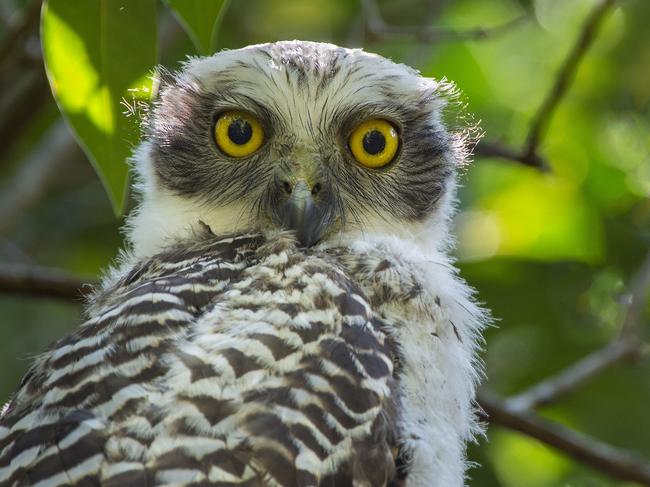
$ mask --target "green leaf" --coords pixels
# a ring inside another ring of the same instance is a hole
[[[149,74],[156,63],[157,47],[156,0],[142,0],[126,2],[121,0],[47,0],[44,4],[41,22],[41,36],[46,70],[52,91],[59,107],[98,174],[107,191],[116,215],[120,215],[124,207],[128,178],[128,158],[139,137],[139,127],[137,113],[138,102],[149,99],[151,91]]]
[[[195,46],[198,53],[202,55],[208,55],[213,53],[216,48],[216,40],[221,20],[229,4],[229,0],[166,0],[166,2],[173,10],[178,17]]]

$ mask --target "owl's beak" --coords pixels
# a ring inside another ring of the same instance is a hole
[[[314,200],[314,196],[318,191],[319,185],[310,186],[305,180],[299,180],[293,185],[285,184],[284,192],[288,194],[288,198],[280,212],[283,226],[287,229],[295,232],[297,239],[302,246],[309,247],[315,244],[321,237],[327,225],[325,221],[326,217],[325,213]]]

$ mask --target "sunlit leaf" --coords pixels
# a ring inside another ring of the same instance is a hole
[[[121,214],[124,205],[128,176],[127,159],[139,137],[138,118],[133,112],[138,99],[149,98],[150,82],[147,75],[156,63],[156,0],[143,0],[128,2],[113,0],[47,0],[44,5],[41,23],[43,52],[47,73],[53,93],[61,111],[77,136],[79,142],[98,173],[106,189],[116,214]]]
[[[170,6],[179,18],[183,26],[192,40],[199,54],[206,55],[213,53],[216,46],[216,38],[223,15],[228,6],[229,0],[166,0]]]

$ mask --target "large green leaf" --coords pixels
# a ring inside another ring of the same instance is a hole
[[[137,109],[138,101],[150,96],[149,74],[156,63],[157,54],[156,0],[125,1],[121,0],[47,0],[44,4],[41,22],[41,36],[46,69],[51,87],[60,109],[76,135],[80,144],[94,166],[107,191],[116,214],[121,214],[124,204],[128,178],[128,158],[139,137]]]
[[[169,5],[179,18],[183,26],[192,40],[199,54],[205,55],[212,54],[216,47],[216,40],[221,20],[230,0],[166,0]]]

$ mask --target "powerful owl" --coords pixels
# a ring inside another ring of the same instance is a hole
[[[188,60],[178,73],[161,72],[159,92],[143,122],[143,141],[134,155],[140,203],[127,223],[128,248],[88,303],[86,323],[38,357],[0,418],[0,485],[207,486],[460,486],[465,484],[465,445],[480,429],[475,418],[474,394],[481,365],[475,356],[486,314],[474,303],[472,290],[458,277],[451,258],[450,217],[453,212],[457,170],[467,159],[466,131],[459,123],[447,129],[445,109],[454,92],[451,84],[422,77],[415,70],[361,50],[320,43],[292,41],[253,46]]]

